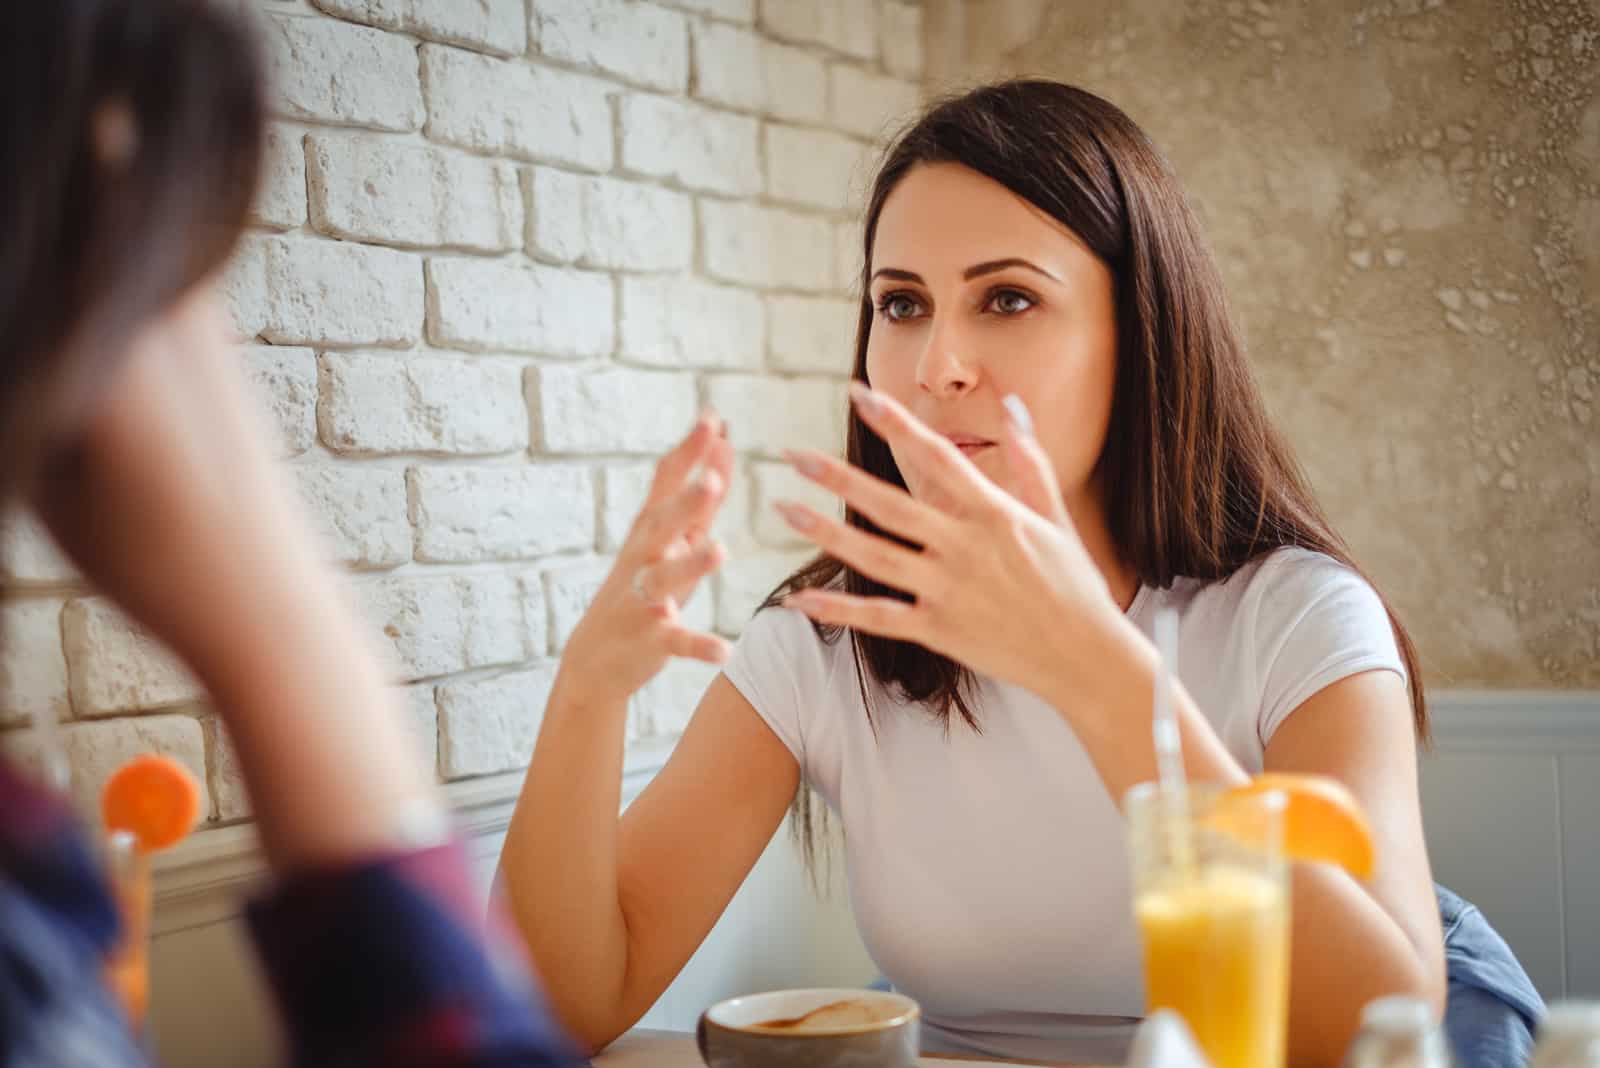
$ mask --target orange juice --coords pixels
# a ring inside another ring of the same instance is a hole
[[[1172,1008],[1183,1017],[1214,1068],[1280,1068],[1284,1063],[1288,1004],[1289,908],[1284,880],[1246,868],[1214,863],[1199,865],[1186,876],[1175,872],[1136,894],[1135,913],[1143,939],[1148,1009]]]

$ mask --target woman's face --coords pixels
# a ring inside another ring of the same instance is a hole
[[[957,163],[913,167],[887,198],[875,232],[869,294],[875,309],[865,361],[869,385],[896,398],[934,430],[950,438],[992,481],[1007,486],[1004,460],[993,444],[1002,435],[1005,396],[1016,393],[1030,410],[1038,439],[1051,460],[1070,511],[1099,504],[1090,482],[1106,438],[1115,377],[1116,339],[1112,277],[1105,265],[1058,221],[998,183]],[[913,495],[925,496],[913,472],[900,465]]]

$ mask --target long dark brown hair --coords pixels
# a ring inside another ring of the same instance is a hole
[[[1114,279],[1117,359],[1109,432],[1094,475],[1104,488],[1111,539],[1142,585],[1167,589],[1179,576],[1219,582],[1262,554],[1287,545],[1313,550],[1360,571],[1315,499],[1287,444],[1268,419],[1208,246],[1171,167],[1141,129],[1116,106],[1084,90],[1048,80],[1015,80],[980,88],[936,103],[890,146],[879,169],[866,211],[853,379],[866,381],[866,357],[874,310],[867,290],[876,226],[887,198],[914,166],[954,162],[992,179],[1061,222],[1106,264]],[[953,714],[975,731],[983,727],[972,703],[974,676],[965,666],[916,644],[850,631],[860,686],[869,718],[873,715],[868,680],[920,704],[949,727]],[[768,608],[798,589],[829,587],[864,596],[905,596],[822,554],[786,579],[762,606]],[[887,444],[850,410],[846,454],[851,463],[895,485],[906,485]],[[1426,742],[1428,721],[1416,650],[1391,607],[1388,615],[1407,671],[1416,733]],[[810,791],[802,784],[793,821],[811,859],[815,842]],[[849,524],[881,534],[863,515],[847,508]],[[817,625],[823,641],[838,641],[843,628]]]
[[[256,188],[263,124],[262,63],[240,16],[218,10],[205,0],[47,0],[8,4],[0,22],[0,235],[0,491],[0,501],[26,493],[48,459],[63,446],[133,333],[224,262],[238,238]]]

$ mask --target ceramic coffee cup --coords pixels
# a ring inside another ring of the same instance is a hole
[[[770,992],[733,998],[715,1004],[700,1017],[697,1032],[698,1046],[707,1068],[916,1068],[919,1061],[920,1009],[912,999],[897,993],[867,990],[819,988]]]

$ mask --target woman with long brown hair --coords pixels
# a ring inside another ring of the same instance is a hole
[[[1367,885],[1323,865],[1295,872],[1290,1059],[1330,1065],[1342,1055],[1364,1003],[1403,992],[1442,1006],[1445,984],[1440,924],[1422,834],[1414,762],[1427,722],[1413,645],[1330,527],[1263,409],[1209,252],[1171,169],[1134,123],[1104,99],[1058,83],[1018,80],[938,103],[891,146],[868,201],[847,463],[810,451],[790,456],[796,469],[846,502],[844,523],[794,503],[780,509],[823,552],[770,598],[705,696],[669,764],[618,822],[619,751],[627,697],[685,637],[671,610],[720,552],[700,536],[727,480],[726,462],[708,464],[690,537],[668,542],[677,514],[651,503],[566,654],[501,866],[511,902],[568,1025],[598,1046],[641,1016],[693,952],[762,850],[803,781],[842,821],[854,911],[867,947],[892,983],[921,1002],[928,1046],[1021,1058],[1097,1060],[1117,1056],[1143,1004],[1119,798],[1155,773],[1150,714],[1158,659],[1148,634],[1159,610],[1176,611],[1182,636],[1177,707],[1185,761],[1193,779],[1232,782],[1265,770],[1319,773],[1344,781],[1370,813],[1382,861]],[[651,649],[624,669],[620,654]]]

